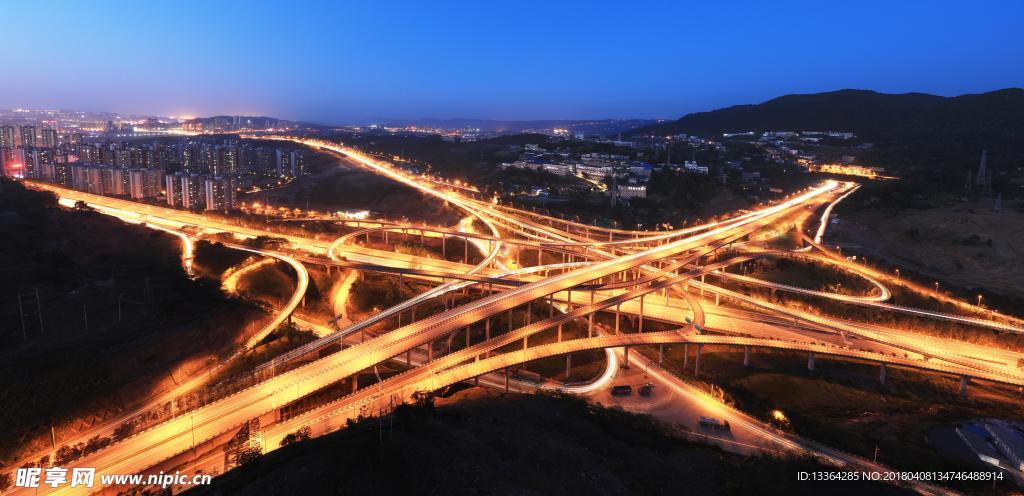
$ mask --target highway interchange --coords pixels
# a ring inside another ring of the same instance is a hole
[[[429,290],[358,322],[317,331],[320,338],[257,367],[252,384],[177,412],[75,462],[76,466],[96,467],[99,473],[136,473],[154,469],[210,440],[218,439],[259,418],[264,452],[275,448],[287,434],[308,426],[315,436],[341,428],[350,417],[383,412],[422,393],[473,380],[492,387],[526,391],[542,386],[510,376],[510,370],[539,359],[605,349],[605,371],[590,383],[560,386],[575,393],[601,397],[624,366],[645,371],[646,380],[656,383],[661,406],[698,436],[737,452],[782,451],[809,453],[831,464],[885,471],[883,466],[774,428],[731,407],[659,366],[660,358],[630,350],[682,345],[693,351],[693,372],[698,374],[703,347],[785,350],[807,356],[809,369],[817,356],[877,364],[884,382],[886,367],[900,367],[959,378],[964,395],[971,380],[1024,387],[1024,374],[1017,366],[1024,354],[872,324],[844,321],[725,288],[726,281],[1005,332],[1024,332],[1021,320],[955,301],[961,315],[891,304],[890,284],[927,294],[927,290],[848,260],[821,245],[832,207],[857,189],[854,184],[829,181],[741,215],[683,229],[645,232],[590,226],[496,204],[466,187],[452,188],[417,176],[334,142],[280,136],[307,145],[448,203],[465,214],[465,220],[451,227],[382,222],[332,239],[278,233],[269,228],[240,225],[220,218],[93,195],[37,182],[29,186],[55,192],[66,206],[82,200],[100,212],[175,234],[183,241],[183,264],[190,270],[194,237],[228,233],[239,239],[229,246],[286,263],[298,281],[290,300],[245,341],[238,354],[253,347],[289,319],[302,302],[309,280],[306,266],[387,273],[433,285]],[[866,295],[835,294],[770,282],[728,272],[729,267],[753,260],[779,257],[821,263],[864,279],[873,289]],[[282,408],[306,396],[389,362],[403,363],[406,370],[285,419]],[[230,357],[117,418],[84,434],[109,436],[120,423],[203,387],[213,371],[235,359]],[[393,240],[429,242],[460,240],[457,260],[405,254],[379,248]],[[491,329],[491,318],[545,304],[549,316],[506,329]],[[797,225],[804,247],[794,251],[767,248],[768,237]],[[726,419],[734,426],[730,434],[701,434],[694,423],[698,414]],[[288,249],[263,249],[244,245],[241,240],[260,236],[284,238]],[[443,312],[415,317],[416,308],[428,301],[445,301]],[[562,338],[562,327],[574,322],[586,329],[585,335]],[[945,494],[947,489],[920,484],[914,488],[925,494]],[[629,333],[618,327],[624,315],[640,325]],[[813,238],[802,231],[807,221],[819,222]],[[319,356],[318,351],[340,343],[341,350]],[[451,343],[464,335],[466,345],[456,350]],[[537,340],[537,336],[557,330],[557,338]],[[65,487],[51,492],[70,495],[78,490]],[[240,268],[229,285],[234,286],[247,268]],[[486,331],[472,343],[470,329]],[[644,320],[661,324],[644,332]],[[820,221],[810,216],[823,209]]]

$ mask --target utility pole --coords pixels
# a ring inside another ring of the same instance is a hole
[[[27,341],[27,335],[25,323],[24,318],[24,314],[21,293],[19,289],[18,294],[19,313],[23,334],[23,341]]]
[[[37,310],[40,328],[40,335],[44,332],[43,320],[41,306],[41,302],[38,289],[36,286],[35,291]]]

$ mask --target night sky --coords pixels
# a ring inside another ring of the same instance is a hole
[[[872,2],[546,2],[429,1],[340,2],[2,2],[0,107],[63,108],[168,115],[256,114],[329,123],[351,123],[393,119],[468,117],[506,119],[590,118],[676,118],[688,112],[761,101],[784,94],[852,88],[954,95],[1024,85],[1024,2],[932,2],[900,1]]]

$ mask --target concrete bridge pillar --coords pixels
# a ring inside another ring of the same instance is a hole
[[[620,333],[620,323],[621,315],[620,313],[621,303],[620,303],[616,305],[615,314],[615,333],[616,335]]]
[[[697,344],[696,348],[695,357],[695,361],[694,376],[697,377],[699,376],[700,358],[701,358],[702,344]]]
[[[689,358],[689,344],[684,342],[683,365],[683,366],[684,371],[688,364]]]
[[[970,379],[968,376],[961,376],[960,387],[960,397],[967,399],[967,389]]]
[[[815,366],[815,355],[812,351],[808,356],[807,368],[809,371],[813,371]]]
[[[660,343],[659,348],[658,363],[659,365],[663,364],[664,358],[664,351],[665,345]]]
[[[644,295],[640,295],[640,310],[639,317],[638,332],[643,334],[644,314]]]
[[[627,369],[629,369],[629,351],[630,347],[625,345],[624,350],[624,362],[622,366],[622,368]]]
[[[594,313],[590,313],[588,316],[588,338],[593,336],[594,317]]]
[[[715,305],[718,306],[720,305],[720,296],[722,296],[718,293],[716,293],[715,296]]]
[[[882,385],[885,385],[886,383],[887,366],[884,362],[880,366],[879,376],[879,380]]]
[[[568,380],[570,376],[571,366],[571,353],[566,355],[565,377],[566,380]]]
[[[557,329],[557,342],[561,342],[562,340],[563,323],[559,323]]]
[[[509,392],[510,388],[510,374],[509,369],[510,368],[506,367],[504,373],[504,389],[506,393]]]
[[[749,366],[750,358],[750,347],[748,346],[744,346],[744,352],[743,365],[745,366]]]

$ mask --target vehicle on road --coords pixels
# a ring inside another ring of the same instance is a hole
[[[652,394],[654,386],[652,383],[646,383],[639,387],[638,391],[639,395],[644,396],[649,396]]]
[[[611,392],[612,396],[629,396],[632,392],[632,386],[628,385],[617,385],[612,387]]]
[[[717,418],[701,416],[699,422],[700,426],[703,427],[710,428],[714,430],[730,431],[730,425],[728,421],[717,419]]]

